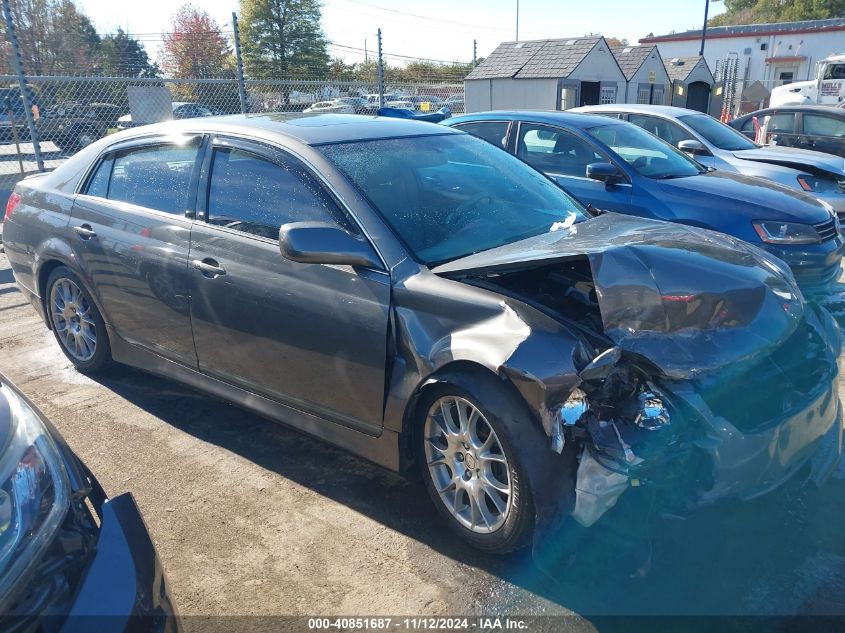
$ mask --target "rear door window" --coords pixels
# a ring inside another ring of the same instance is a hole
[[[193,172],[197,162],[199,146],[197,142],[185,145],[159,144],[120,151],[106,157],[100,164],[88,182],[84,194],[124,202],[162,212],[183,215],[188,209],[188,198]]]

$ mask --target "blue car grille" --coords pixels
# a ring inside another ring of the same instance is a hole
[[[820,238],[823,242],[836,237],[837,235],[836,222],[832,217],[830,220],[814,225],[814,227],[818,233]]]

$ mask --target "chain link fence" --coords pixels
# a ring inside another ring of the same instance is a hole
[[[363,114],[375,114],[379,104],[376,79],[344,81],[270,80],[248,80],[244,81],[245,97],[242,106],[237,79],[190,79],[124,78],[70,76],[26,76],[26,89],[37,119],[36,127],[45,169],[53,169],[69,156],[88,144],[117,131],[158,121],[240,113],[285,112],[333,112]],[[0,75],[0,179],[16,181],[23,175],[37,171],[33,145],[25,114],[18,77],[12,75]],[[385,102],[424,111],[435,110],[446,105],[454,113],[463,112],[463,83],[433,81],[417,82],[386,82]],[[0,182],[0,190],[10,188]]]

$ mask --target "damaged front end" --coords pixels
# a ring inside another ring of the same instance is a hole
[[[775,487],[809,463],[817,480],[829,473],[841,454],[842,424],[836,385],[840,343],[838,329],[824,309],[805,303],[786,266],[747,244],[710,232],[608,214],[565,233],[547,235],[448,264],[434,271],[502,294],[545,313],[579,334],[583,346],[573,354],[577,373],[576,387],[549,390],[538,410],[553,453],[574,454],[571,493],[556,514],[568,515],[585,528],[594,525],[631,488],[650,487],[664,512],[680,514],[724,498],[751,498]],[[548,526],[555,521],[538,515],[538,524]]]

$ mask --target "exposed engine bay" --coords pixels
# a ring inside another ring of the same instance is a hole
[[[683,388],[648,357],[624,347],[624,338],[614,340],[606,331],[600,294],[587,257],[577,257],[523,270],[489,272],[471,277],[465,281],[513,297],[576,329],[586,345],[574,355],[580,384],[552,407],[550,419],[543,421],[551,449],[560,455],[567,447],[576,454],[577,468],[574,479],[574,505],[569,515],[585,528],[594,525],[629,488],[664,484],[671,489],[679,472],[688,471],[693,482],[681,495],[680,507],[701,500],[714,485],[718,449],[708,437],[707,426],[690,424],[690,417],[716,425],[725,412],[730,419],[742,417],[718,408],[736,380],[746,375],[780,386],[785,403],[789,401],[789,388],[800,388],[802,401],[811,385],[824,385],[832,368],[816,362],[810,372],[803,358],[796,364],[791,345],[776,347],[772,355],[760,354],[719,372],[704,372],[695,379],[714,411],[703,402],[687,403],[670,391]],[[759,290],[728,292],[720,297],[677,293],[662,296],[662,328],[683,336],[701,336],[702,332],[745,328],[765,299]],[[791,337],[812,348],[824,346],[817,332],[805,324]],[[645,320],[654,325],[660,315],[653,309]],[[785,301],[782,313],[791,318],[794,307]],[[697,404],[696,414],[683,415]],[[628,327],[626,337],[639,333]],[[786,405],[776,413],[788,413]]]

